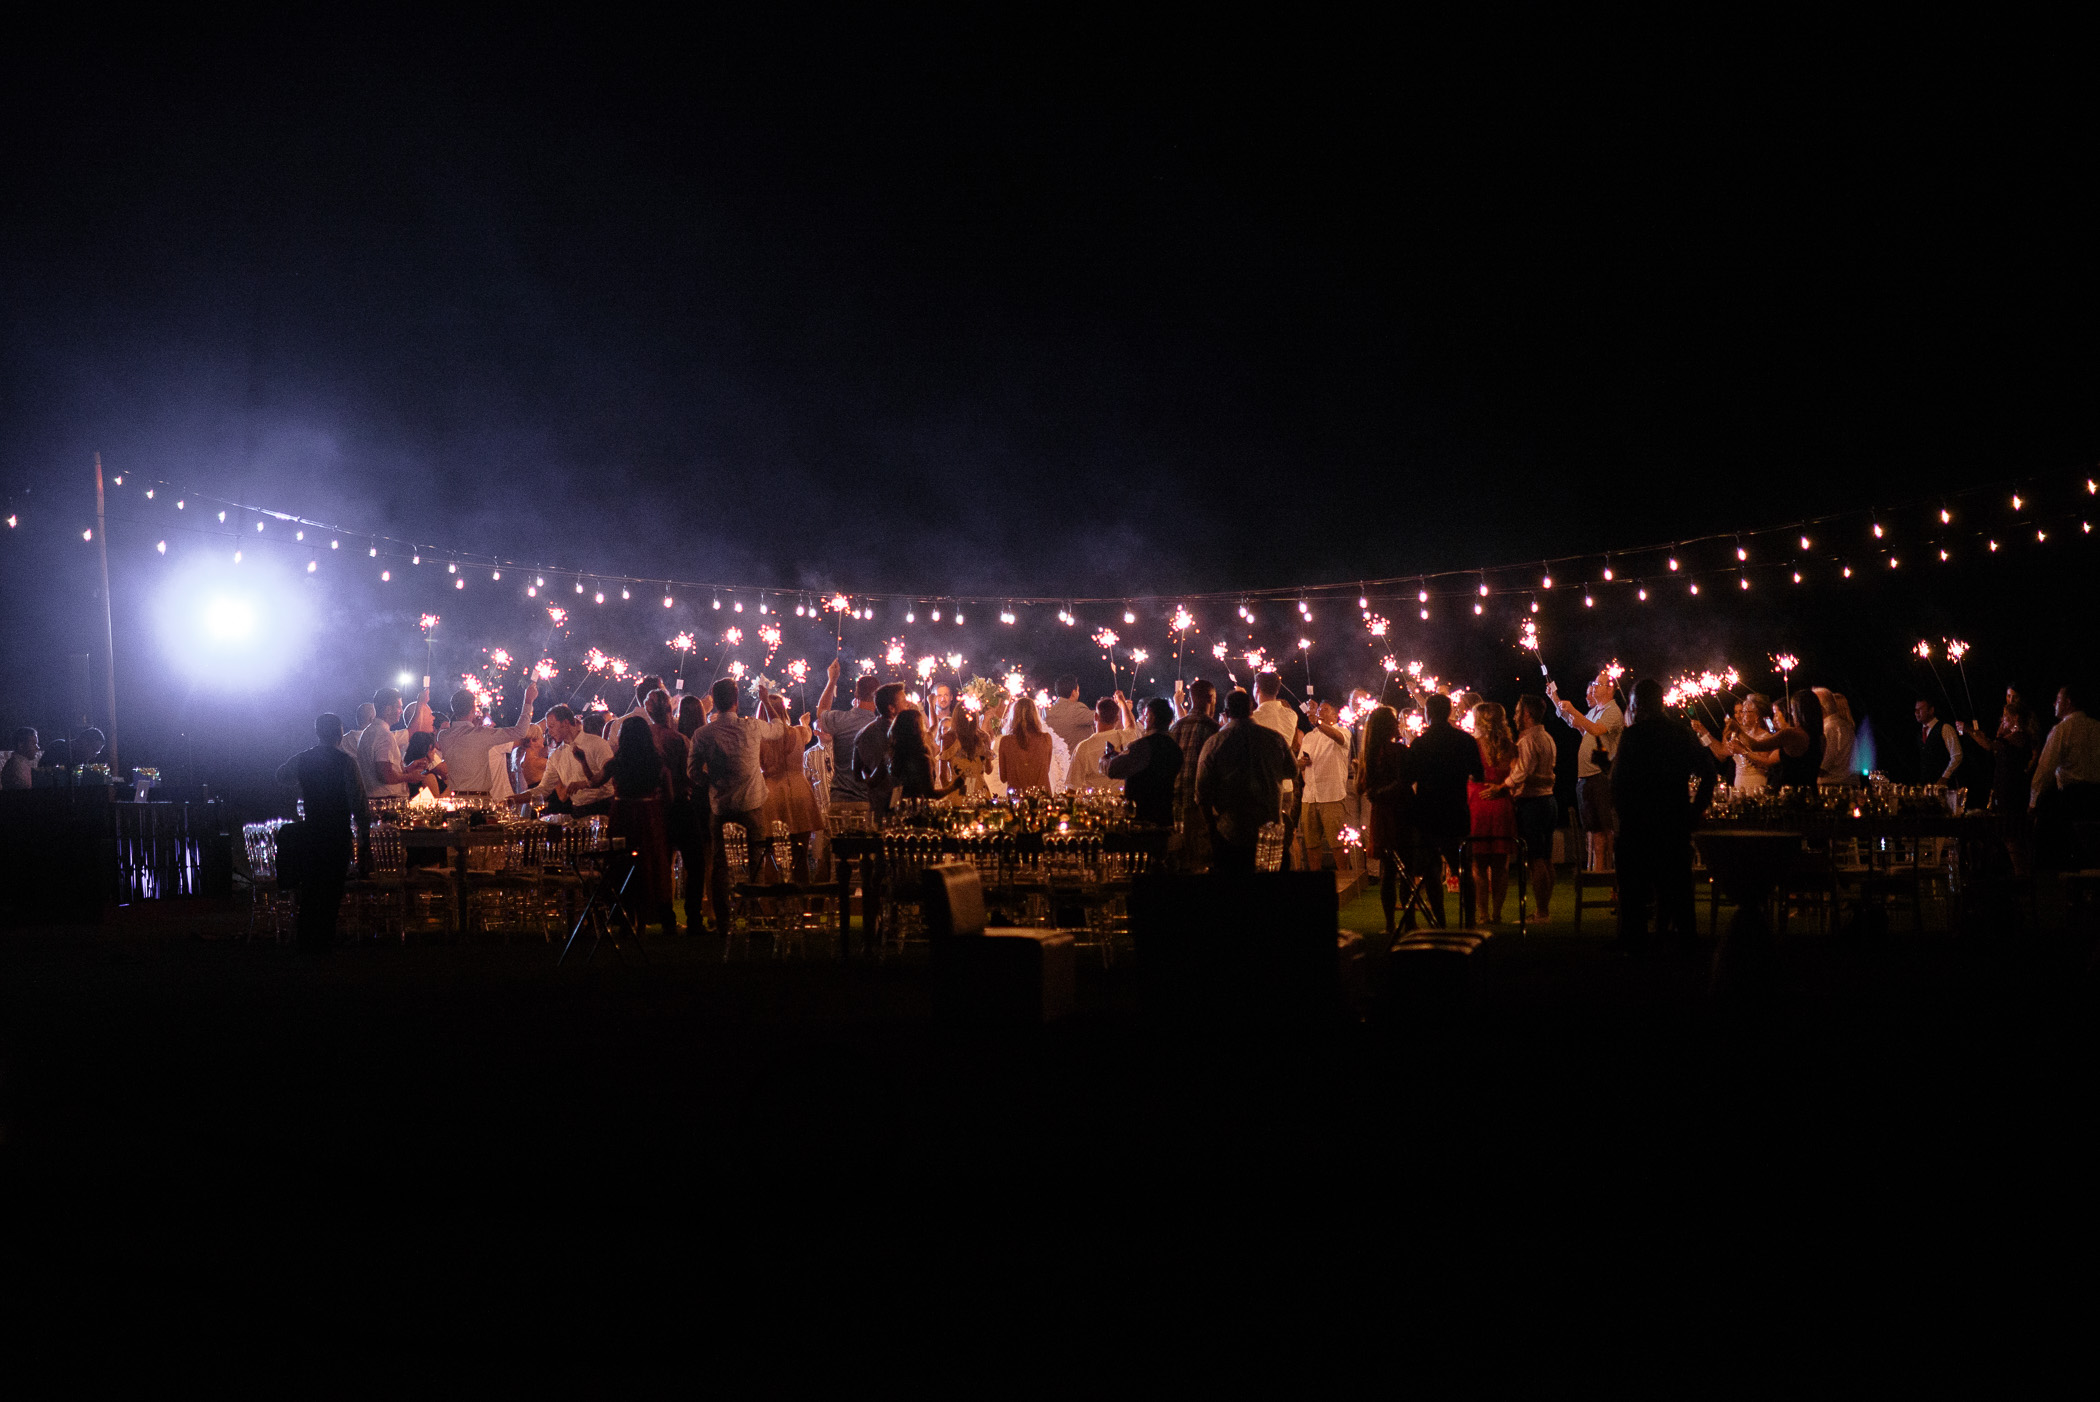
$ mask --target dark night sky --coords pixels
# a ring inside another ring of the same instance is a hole
[[[1231,21],[1155,27],[998,11],[965,20],[797,15],[772,31],[347,26],[25,41],[7,99],[0,480],[12,501],[77,518],[89,455],[247,500],[454,547],[614,570],[884,589],[1095,594],[1251,587],[1520,559],[1787,519],[2029,472],[2083,474],[2095,456],[2093,90],[2047,34],[1703,34],[1680,28],[1452,35]],[[98,615],[76,589],[20,606],[37,579],[85,580],[77,530],[6,541],[8,655],[32,670]],[[19,676],[0,700],[43,704]]]

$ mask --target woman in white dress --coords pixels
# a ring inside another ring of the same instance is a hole
[[[1734,771],[1733,786],[1739,794],[1761,792],[1769,788],[1769,777],[1778,765],[1778,751],[1761,753],[1744,746],[1741,738],[1745,733],[1770,734],[1771,702],[1767,696],[1753,692],[1747,694],[1732,712],[1721,737],[1717,739],[1698,722],[1692,724],[1699,738],[1722,764],[1733,760]]]

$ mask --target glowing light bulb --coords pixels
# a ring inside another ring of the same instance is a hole
[[[1939,558],[1944,562],[1949,561],[1949,552],[1943,548],[1939,552]]]
[[[1553,577],[1548,573],[1543,578],[1542,583],[1542,587],[1549,590],[1554,587]]]
[[[1851,578],[1852,572],[1848,565],[1843,567],[1841,573],[1843,578]]]
[[[632,596],[629,588],[623,587],[621,590],[621,597],[623,601],[631,600]]]
[[[1999,549],[1999,543],[1991,539],[1988,543],[1988,550],[1994,553]]]
[[[906,615],[906,622],[909,624],[915,622],[915,611],[908,609]]]
[[[339,549],[339,539],[331,539],[328,547],[332,550]]]
[[[120,474],[113,478],[114,485],[119,486],[123,485],[123,478]]]
[[[181,510],[185,508],[186,504],[183,500],[178,499],[176,505],[178,510]]]
[[[372,558],[377,558],[377,553],[376,546],[373,546],[368,549],[368,556]]]
[[[529,585],[526,591],[529,597],[536,598],[538,585]]]
[[[1123,615],[1123,620],[1127,625],[1136,623],[1136,617],[1133,611],[1126,609]]]
[[[1679,560],[1673,556],[1668,558],[1668,569],[1673,572],[1678,571],[1680,567]]]
[[[1872,533],[1876,539],[1880,539],[1884,537],[1885,532],[1881,524],[1877,520],[1872,527]]]
[[[303,541],[304,537],[303,529],[295,532],[295,540]]]
[[[1689,587],[1690,594],[1694,596],[1698,595],[1700,591],[1697,582],[1692,582]]]
[[[955,616],[955,622],[957,626],[963,626],[965,619],[962,613],[958,611]]]
[[[420,565],[420,554],[412,555],[412,565]]]
[[[1614,572],[1608,565],[1603,571],[1603,578],[1607,583],[1614,579]]]
[[[1951,511],[1944,507],[1939,511],[1939,518],[1943,524],[1951,523]]]
[[[670,594],[666,594],[663,598],[661,605],[667,609],[673,607],[673,598]]]
[[[1802,582],[1802,574],[1798,571],[1794,571],[1792,577],[1792,582],[1799,584]]]
[[[941,612],[937,607],[930,611],[930,617],[932,621],[937,623],[941,621]]]
[[[455,579],[455,588],[463,590],[464,586],[464,579]]]
[[[1489,592],[1488,587],[1483,580],[1478,587],[1478,593],[1483,597],[1487,596]]]
[[[2038,529],[2036,535],[2038,543],[2045,541],[2047,537],[2045,531]]]
[[[1476,615],[1481,615],[1484,611],[1483,605],[1476,601],[1473,606],[1473,610]]]
[[[83,530],[83,541],[92,541],[92,528]],[[238,558],[238,552],[236,552],[236,558]]]
[[[1747,561],[1747,551],[1744,547],[1738,546],[1736,552],[1739,562]]]
[[[1898,568],[1899,562],[1897,557],[1891,556],[1888,562],[1889,568],[1893,570]]]
[[[156,549],[161,555],[166,555],[166,540],[157,541]],[[9,523],[12,524],[12,519]]]
[[[155,494],[154,489],[148,488],[145,495],[149,500],[154,498]]]
[[[1741,590],[1746,591],[1750,588],[1750,583],[1746,577],[1740,579],[1739,583]]]
[[[2016,494],[2011,497],[2012,510],[2018,511],[2022,509],[2023,503],[2022,498]]]
[[[580,594],[584,592],[584,587],[579,580],[574,585],[574,592]]]
[[[1644,586],[1637,588],[1637,598],[1641,601],[1646,601],[1649,596]]]
[[[1363,609],[1368,607],[1367,597],[1360,595],[1358,602],[1359,608]]]
[[[448,573],[457,574],[457,566],[456,562],[448,562]]]
[[[1427,608],[1422,608],[1419,612],[1419,616],[1423,621],[1427,621],[1431,615]]]
[[[390,582],[391,576],[389,570],[382,570],[381,576],[382,582]]]
[[[217,513],[217,518],[220,523],[224,523],[226,516],[226,512],[222,510]]]
[[[594,593],[594,603],[601,605],[605,602],[605,596],[601,590]]]

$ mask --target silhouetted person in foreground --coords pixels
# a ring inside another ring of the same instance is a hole
[[[1124,782],[1124,794],[1134,807],[1137,821],[1168,827],[1172,824],[1176,784],[1184,762],[1181,750],[1168,732],[1173,720],[1171,705],[1163,698],[1153,697],[1144,704],[1145,728],[1143,735],[1119,752],[1112,743],[1100,761],[1103,774]]]
[[[324,712],[315,722],[317,745],[292,757],[276,772],[279,783],[297,783],[304,805],[304,819],[296,828],[299,838],[293,860],[297,939],[302,952],[321,953],[333,947],[338,913],[353,855],[368,852],[368,811],[356,761],[340,748],[344,730],[339,716]]]
[[[1645,678],[1635,685],[1625,732],[1611,770],[1612,801],[1619,820],[1616,858],[1618,866],[1618,938],[1623,948],[1635,949],[1645,945],[1649,904],[1656,904],[1658,932],[1668,926],[1680,942],[1694,939],[1696,921],[1691,872],[1691,831],[1695,816],[1706,811],[1717,777],[1712,758],[1683,722],[1668,713],[1659,681]],[[1696,796],[1686,781],[1697,779]]]
[[[1409,748],[1409,765],[1415,789],[1414,818],[1421,844],[1416,874],[1428,880],[1437,894],[1432,907],[1441,911],[1442,876],[1437,867],[1439,859],[1460,875],[1462,884],[1471,878],[1459,851],[1472,831],[1468,782],[1484,779],[1483,761],[1477,740],[1451,723],[1452,701],[1447,695],[1431,694],[1424,701],[1425,728]]]
[[[1252,873],[1255,869],[1260,827],[1281,817],[1281,784],[1295,777],[1296,766],[1289,747],[1277,732],[1254,720],[1252,698],[1244,691],[1233,691],[1226,700],[1227,724],[1205,744],[1198,762],[1196,798],[1211,823],[1213,874]]]

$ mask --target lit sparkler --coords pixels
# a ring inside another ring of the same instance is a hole
[[[1973,694],[1967,681],[1964,660],[1970,645],[1958,639],[1943,639],[1944,654],[1956,665],[1964,686],[1965,696],[1968,700],[1971,713],[1975,711]]]
[[[1119,641],[1119,635],[1112,630],[1104,627],[1094,634],[1093,640],[1097,645],[1105,650],[1112,649]]]
[[[904,665],[906,657],[906,647],[902,640],[893,638],[886,646],[884,657],[884,664],[893,667],[900,667]]]
[[[1390,629],[1390,622],[1381,615],[1373,613],[1366,616],[1365,625],[1373,638],[1386,638]]]
[[[489,650],[488,654],[491,666],[500,669],[508,669],[512,664],[512,655],[505,649],[498,647]]]
[[[1132,649],[1129,655],[1134,665],[1141,664],[1147,660],[1149,655],[1145,649]]]
[[[1926,640],[1920,640],[1911,651],[1921,659],[1929,661],[1933,655],[1932,645]]]
[[[603,673],[609,668],[610,658],[598,648],[594,647],[585,652],[584,664],[587,671],[593,673]]]
[[[744,663],[739,660],[734,660],[729,663],[728,673],[732,678],[740,680],[746,675],[747,669]],[[624,672],[624,664],[620,665]]]
[[[1221,661],[1227,657],[1229,650],[1229,644],[1222,640],[1215,643],[1212,648],[1213,656]]]
[[[690,631],[682,631],[667,642],[667,646],[676,651],[687,654],[696,648],[696,639]]]
[[[1411,735],[1419,736],[1426,731],[1426,719],[1420,712],[1409,712],[1404,719],[1405,727]],[[1466,725],[1470,720],[1470,712],[1467,717],[1462,718],[1461,724]]]
[[[534,664],[532,671],[533,678],[537,682],[551,681],[558,675],[559,669],[556,663],[550,658],[544,658]]]
[[[724,631],[722,638],[724,645],[732,648],[740,646],[743,640],[743,631],[738,627],[732,626]]]
[[[427,635],[440,621],[439,615],[432,613],[423,613],[420,618],[420,627]]]
[[[1625,673],[1626,669],[1617,659],[1613,659],[1603,670],[1608,680],[1616,685]]]
[[[922,681],[930,681],[938,666],[938,660],[934,657],[929,655],[918,659],[915,670]]]
[[[609,659],[607,665],[610,673],[614,678],[624,679],[629,674],[630,668],[628,663],[623,659],[615,657]]]
[[[877,669],[877,664],[873,658],[863,657],[858,660],[862,675],[873,675]]]
[[[795,684],[800,685],[807,681],[810,669],[806,659],[794,659],[787,663],[785,669],[787,675]]]
[[[550,606],[545,610],[551,622],[556,629],[565,626],[568,616],[566,609],[558,606]]]
[[[957,652],[952,652],[945,655],[944,661],[949,670],[959,674],[965,662],[964,656]]]
[[[1178,606],[1170,618],[1170,628],[1177,633],[1184,633],[1194,627],[1196,621],[1192,613],[1184,606]]]
[[[1401,669],[1401,665],[1396,657],[1388,655],[1382,659],[1381,664],[1384,670],[1389,674],[1398,673]]]
[[[1018,698],[1025,693],[1025,679],[1023,674],[1020,670],[1009,671],[1004,680],[1005,689],[1010,697]]]

